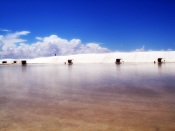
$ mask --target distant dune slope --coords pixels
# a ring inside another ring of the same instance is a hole
[[[146,51],[144,52],[116,52],[112,53],[96,54],[82,54],[63,56],[57,56],[45,57],[30,59],[4,59],[0,60],[0,64],[5,64],[3,63],[4,61],[8,62],[6,64],[13,64],[15,60],[17,64],[21,62],[21,60],[26,60],[27,62],[28,63],[39,64],[46,63],[44,64],[55,63],[61,64],[69,62],[68,61],[68,60],[72,60],[73,63],[115,63],[116,59],[120,59],[122,63],[123,62],[153,62],[155,61],[156,63],[158,58],[162,58],[162,62],[175,62],[175,51],[152,51],[146,52]]]

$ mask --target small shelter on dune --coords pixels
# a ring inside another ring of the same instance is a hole
[[[166,61],[165,60],[164,58],[158,58],[157,61],[158,63],[162,63]]]
[[[21,63],[23,65],[27,65],[27,61],[26,60],[22,60]]]
[[[7,64],[7,61],[2,61],[2,64]]]
[[[73,64],[72,60],[73,61],[72,59],[68,59],[68,63],[69,65]]]
[[[115,62],[117,64],[121,64],[122,62],[121,61],[122,59],[121,58],[117,58]]]

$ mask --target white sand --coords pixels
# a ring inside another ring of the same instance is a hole
[[[175,51],[152,51],[146,52],[146,51],[144,52],[119,52],[100,54],[82,54],[63,56],[55,56],[38,58],[30,59],[4,59],[0,60],[0,64],[2,64],[2,61],[7,61],[7,64],[12,64],[16,60],[19,65],[21,62],[21,60],[25,60],[28,62],[26,63],[41,64],[48,64],[52,63],[61,64],[67,63],[68,59],[72,59],[73,63],[115,63],[116,59],[121,59],[121,61],[128,62],[152,62],[157,61],[158,58],[163,58],[163,62],[165,59],[165,62],[175,62]]]

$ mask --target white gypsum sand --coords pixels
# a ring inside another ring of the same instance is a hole
[[[158,57],[159,58],[163,58],[163,62],[171,62],[169,63],[175,62],[175,51],[145,51],[143,52],[118,52],[99,54],[81,54],[62,56],[56,56],[44,57],[29,59],[2,59],[0,60],[0,64],[4,63],[3,62],[3,61],[7,61],[7,64],[13,64],[15,60],[17,64],[18,63],[21,63],[21,60],[25,60],[30,64],[52,64],[50,63],[62,64],[66,62],[67,64],[68,60],[72,60],[74,64],[75,63],[115,63],[116,59],[121,59],[121,62],[138,62],[136,63],[143,62],[157,62]]]

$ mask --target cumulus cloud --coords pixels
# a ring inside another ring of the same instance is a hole
[[[32,43],[27,43],[27,40],[21,38],[21,36],[26,35],[27,35],[31,32],[27,31],[21,31],[19,32],[9,33],[6,35],[0,35],[0,54],[1,58],[32,58],[46,56],[53,56],[54,54],[61,55],[81,54],[88,53],[100,53],[109,52],[109,49],[102,47],[97,43],[89,43],[83,44],[80,39],[74,39],[70,40],[64,39],[61,38],[56,35],[52,35],[45,37],[36,37],[36,42]]]

